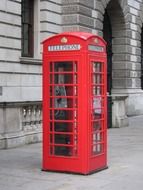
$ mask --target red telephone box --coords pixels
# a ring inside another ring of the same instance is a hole
[[[102,38],[92,34],[83,32],[71,32],[69,33],[62,33],[49,38],[43,42],[43,166],[43,170],[69,172],[87,174],[107,168],[107,111],[106,88],[106,43]]]

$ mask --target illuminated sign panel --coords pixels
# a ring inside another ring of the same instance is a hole
[[[90,45],[88,45],[88,50],[93,51],[100,52],[104,52],[104,47],[100,46]]]
[[[80,44],[73,44],[67,45],[68,44],[64,45],[54,45],[48,46],[48,51],[71,51],[80,50],[81,47]]]

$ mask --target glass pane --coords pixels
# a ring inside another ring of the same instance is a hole
[[[25,55],[28,54],[28,40],[24,40],[23,48],[23,52]]]
[[[55,155],[64,156],[72,156],[72,149],[74,148],[62,146],[56,146],[54,147],[55,151],[54,153]]]
[[[54,137],[54,143],[57,144],[71,144],[71,139],[74,138],[70,135],[64,134],[55,134]]]
[[[99,63],[97,62],[93,62],[93,72],[97,73],[95,72],[101,72],[102,70],[102,65],[99,61]]]
[[[67,62],[54,62],[54,71],[57,72],[65,72],[65,71],[69,72],[73,72],[73,62],[71,61]]]
[[[54,113],[54,119],[57,120],[73,120],[74,119],[73,114],[74,116],[73,110],[55,110]]]
[[[100,86],[93,86],[92,91],[93,89],[93,95],[102,95],[102,87]]]
[[[73,122],[69,123],[71,122],[66,123],[68,122],[54,122],[54,131],[57,132],[73,132]]]
[[[102,153],[103,151],[103,144],[96,144],[98,145],[94,145],[92,149],[92,155],[97,155]]]
[[[93,84],[101,84],[102,82],[102,75],[100,74],[93,74]]]
[[[93,122],[92,123],[94,133],[95,132],[101,130],[102,125],[101,127],[101,121],[95,121]]]
[[[55,79],[54,83],[57,84],[76,84],[77,82],[77,76],[72,74],[55,74],[54,79]]]

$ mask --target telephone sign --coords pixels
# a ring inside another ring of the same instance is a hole
[[[48,51],[71,51],[74,50],[72,51],[79,50],[80,50],[80,45],[78,44],[72,44],[70,45],[60,45],[48,46]]]
[[[42,168],[46,171],[72,172],[74,173],[87,174],[107,168],[107,108],[106,85],[106,43],[102,38],[92,34],[83,32],[73,32],[69,33],[68,32],[56,35],[47,39],[43,43],[43,164]]]

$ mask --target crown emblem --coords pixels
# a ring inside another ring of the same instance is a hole
[[[66,37],[62,37],[64,38],[61,38],[61,43],[67,43],[67,41],[68,41]]]
[[[95,38],[94,41],[96,43],[98,43],[98,38]]]

